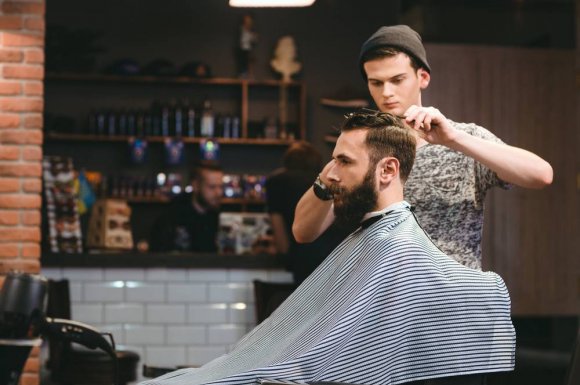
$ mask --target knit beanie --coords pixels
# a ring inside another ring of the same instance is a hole
[[[367,79],[362,60],[364,55],[371,50],[384,46],[397,48],[411,56],[419,62],[421,66],[425,68],[430,74],[431,70],[427,61],[426,52],[419,34],[415,31],[406,25],[397,25],[393,26],[384,26],[380,28],[362,45],[359,57],[359,65],[364,79]]]

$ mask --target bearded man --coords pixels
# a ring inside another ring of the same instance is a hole
[[[390,114],[367,110],[348,115],[336,144],[327,175],[331,187],[315,191],[323,198],[333,199],[336,224],[357,227],[295,291],[274,313],[241,340],[231,352],[197,369],[185,369],[168,374],[145,384],[174,385],[218,384],[243,385],[287,382],[292,384],[339,383],[374,385],[419,384],[482,384],[486,373],[514,370],[515,335],[510,316],[510,299],[504,282],[498,275],[465,267],[439,250],[420,227],[408,203],[403,200],[403,186],[412,168],[416,148],[415,137],[400,119]]]

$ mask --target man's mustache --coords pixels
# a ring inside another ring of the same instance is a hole
[[[346,192],[347,190],[346,188],[338,186],[338,185],[331,184],[328,188],[330,192],[333,196],[337,196],[342,194]]]

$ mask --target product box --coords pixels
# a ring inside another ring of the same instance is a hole
[[[267,213],[221,212],[219,220],[218,246],[220,253],[249,254],[253,254],[261,252],[266,248],[264,243],[271,243],[271,224]]]

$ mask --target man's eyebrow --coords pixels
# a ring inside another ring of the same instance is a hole
[[[382,79],[371,77],[367,77],[368,81],[383,82],[388,81],[393,79],[403,77],[408,75],[404,72],[401,73],[397,74],[396,74],[386,79]]]
[[[332,157],[337,160],[351,160],[354,158],[352,158],[347,155],[343,153],[342,153]]]

